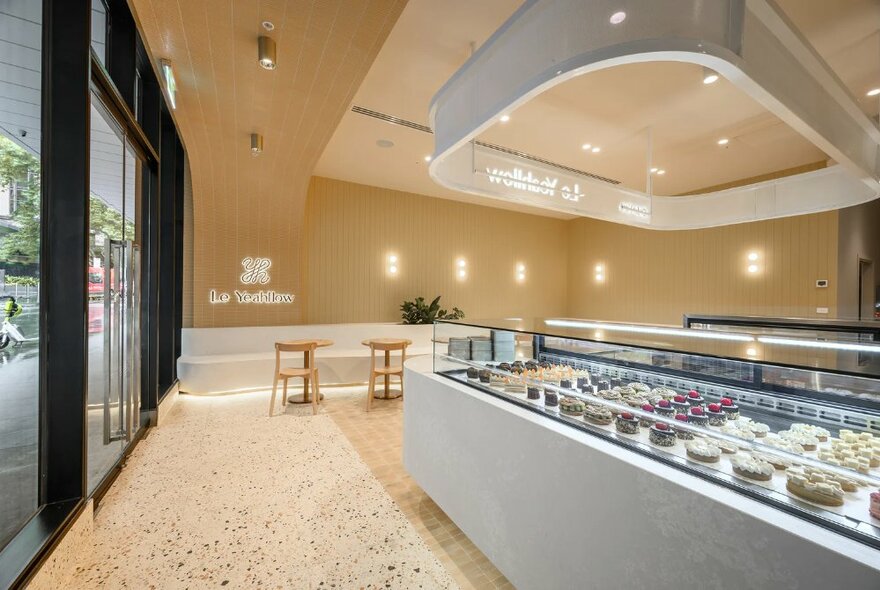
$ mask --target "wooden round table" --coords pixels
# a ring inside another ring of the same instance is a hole
[[[372,343],[379,344],[404,344],[408,346],[412,345],[412,341],[408,339],[396,338],[374,338],[361,341],[363,346],[370,347]],[[384,392],[382,396],[377,396],[372,399],[383,399],[387,400],[401,398],[402,392],[390,389],[390,379],[386,376],[384,380]],[[391,351],[385,351],[384,356],[384,367],[389,367]]]
[[[304,378],[303,394],[292,394],[288,396],[288,402],[296,404],[307,404],[311,403],[309,379]],[[334,344],[333,340],[325,339],[301,339],[299,340],[293,340],[288,342],[303,344],[313,342],[316,344],[316,348],[327,347]],[[303,352],[303,368],[309,368],[309,353]],[[320,394],[320,399],[324,399],[324,395]]]

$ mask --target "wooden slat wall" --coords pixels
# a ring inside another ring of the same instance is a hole
[[[307,323],[399,321],[401,301],[421,295],[429,299],[442,294],[445,307],[460,306],[470,318],[565,314],[566,304],[567,239],[568,221],[507,211],[324,178],[313,177],[309,191],[306,220],[307,272],[303,279]],[[459,256],[467,260],[468,279],[459,282],[455,275],[455,261]],[[387,256],[393,253],[399,257],[398,276],[387,276]],[[521,284],[514,279],[517,261],[526,265],[526,280]]]
[[[837,212],[824,213],[700,230],[667,232],[646,230],[589,219],[571,220],[569,231],[568,314],[577,317],[657,323],[680,324],[682,314],[687,312],[702,313],[816,317],[835,317],[837,300]],[[760,271],[753,275],[747,272],[750,251],[758,251]],[[596,264],[606,265],[605,283],[597,283],[594,277]],[[829,279],[830,287],[822,289],[814,287],[816,279]],[[816,314],[816,307],[829,307],[828,316]]]

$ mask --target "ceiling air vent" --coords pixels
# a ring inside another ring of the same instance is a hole
[[[527,153],[497,145],[483,142],[475,141],[476,144],[484,148],[511,155],[555,168],[561,171],[585,176],[593,179],[611,184],[618,185],[620,181],[547,160]],[[434,133],[430,127],[398,117],[355,105],[350,109],[355,113],[426,133]]]

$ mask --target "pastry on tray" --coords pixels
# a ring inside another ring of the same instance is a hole
[[[584,420],[599,425],[609,425],[613,420],[613,416],[611,412],[607,407],[597,404],[587,404],[584,410]]]
[[[735,454],[739,451],[739,447],[725,440],[717,439],[709,439],[714,445],[719,447],[724,454]]]
[[[690,407],[686,397],[682,395],[676,395],[670,402],[670,404],[675,411],[676,414],[686,414],[686,413]]]
[[[787,482],[786,487],[788,491],[797,496],[819,504],[831,506],[841,506],[844,502],[844,490],[839,482],[825,477],[820,471],[805,467],[792,467],[787,472]]]
[[[692,406],[687,415],[687,420],[688,422],[698,426],[707,426],[709,422],[709,418],[708,417],[700,406]]]
[[[764,423],[754,421],[746,417],[741,417],[735,421],[741,430],[750,430],[756,437],[761,438],[765,437],[769,432],[769,426]]]
[[[530,400],[539,400],[541,396],[539,388],[534,386],[527,386],[527,398]]]
[[[548,389],[544,389],[544,399],[545,407],[553,408],[558,407],[559,403],[559,397],[555,390]]]
[[[720,432],[728,435],[737,437],[749,442],[755,441],[755,434],[750,430],[743,429],[734,421],[729,421],[725,425],[720,428]]]
[[[813,436],[817,438],[819,442],[826,442],[830,436],[830,431],[825,428],[805,423],[793,423],[789,430],[793,432],[798,432]]]
[[[679,393],[674,390],[667,387],[658,387],[651,390],[651,396],[658,396],[662,399],[670,400]]]
[[[704,398],[700,395],[698,391],[694,390],[690,390],[687,395],[687,402],[692,406],[702,406],[705,402]]]
[[[702,462],[715,463],[719,462],[722,452],[721,448],[711,441],[702,438],[685,442],[686,451],[689,458]]]
[[[658,446],[665,447],[673,447],[676,443],[676,434],[666,423],[657,422],[649,429],[649,438],[650,442]]]
[[[585,404],[581,399],[565,396],[559,400],[560,411],[564,414],[572,416],[579,416],[583,414],[585,408]]]
[[[668,417],[674,417],[676,413],[675,409],[672,406],[670,401],[666,399],[660,399],[655,406],[655,413],[661,416]]]
[[[643,393],[647,393],[651,392],[651,387],[647,385],[640,382],[633,382],[628,384],[628,388],[629,387],[638,392]]]
[[[675,427],[676,436],[680,439],[685,440],[694,440],[694,434],[692,431],[682,428]],[[688,416],[685,414],[676,414],[675,419],[680,422],[687,423],[688,421]]]
[[[616,416],[615,422],[616,430],[621,433],[633,435],[639,433],[639,419],[629,412],[623,412]]]
[[[727,397],[720,398],[720,403],[722,411],[727,415],[728,420],[737,420],[740,416],[739,407],[734,403],[732,399]]]
[[[755,451],[751,454],[756,458],[771,464],[776,470],[786,470],[792,466],[792,462],[786,458],[775,454]]]
[[[876,519],[880,520],[880,491],[874,491],[876,492],[871,492],[870,497],[869,512],[872,517]]]
[[[647,428],[651,426],[655,421],[650,418],[644,417],[639,419],[639,423],[641,427]],[[653,413],[655,408],[649,403],[645,403],[639,408],[643,411]]]
[[[727,420],[727,414],[722,411],[720,403],[710,403],[707,407],[706,414],[708,418],[708,425],[719,427],[724,425]]]
[[[477,368],[473,367],[468,367],[466,371],[467,377],[468,379],[473,380],[477,380],[479,377],[479,371]]]
[[[771,481],[774,471],[773,465],[750,454],[741,453],[731,457],[730,461],[734,472],[738,475],[745,478],[760,481]]]
[[[777,433],[779,437],[801,446],[805,452],[809,452],[816,451],[820,442],[817,437],[805,432],[790,430],[784,430]]]

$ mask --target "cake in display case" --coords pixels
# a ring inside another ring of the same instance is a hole
[[[514,320],[439,321],[435,325],[434,372],[531,411],[701,477],[880,549],[880,344],[792,338],[767,340],[758,333],[702,330],[558,318]]]

